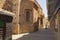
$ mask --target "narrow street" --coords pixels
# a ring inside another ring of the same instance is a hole
[[[35,32],[28,35],[24,35],[24,36],[16,40],[57,40],[57,36],[55,32],[52,32],[48,29],[42,29],[39,31]]]

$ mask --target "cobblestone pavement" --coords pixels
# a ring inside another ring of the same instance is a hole
[[[52,32],[48,29],[42,29],[42,30],[32,33],[28,35],[24,35],[24,36],[16,40],[57,40],[57,36],[56,36],[55,32]]]

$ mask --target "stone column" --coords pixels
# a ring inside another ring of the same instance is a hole
[[[20,7],[20,0],[12,0],[13,4],[12,12],[14,12],[16,16],[13,22],[12,32],[18,34],[19,34],[19,27],[20,29],[19,23],[19,19]]]

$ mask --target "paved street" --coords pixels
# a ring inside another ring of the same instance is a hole
[[[24,36],[16,40],[57,40],[57,36],[56,36],[55,32],[50,32],[50,30],[48,29],[42,29],[42,30],[32,33],[28,35],[24,35]]]

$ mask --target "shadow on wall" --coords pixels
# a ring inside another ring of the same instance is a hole
[[[34,32],[38,31],[38,23],[36,22],[33,24],[34,28]]]
[[[34,27],[34,32],[38,31],[39,29],[38,30],[39,26],[39,16],[37,20],[33,25]]]

